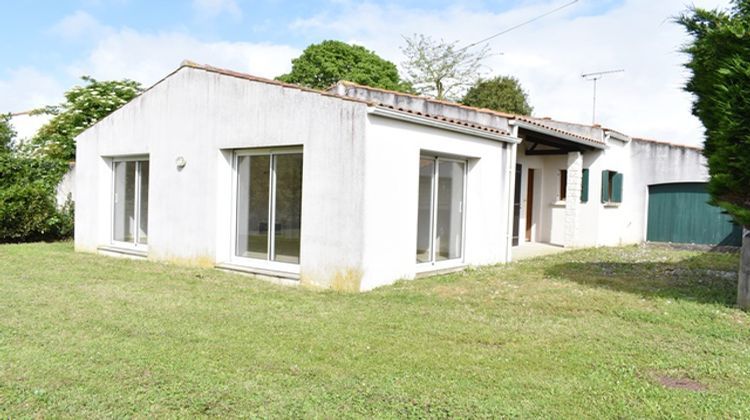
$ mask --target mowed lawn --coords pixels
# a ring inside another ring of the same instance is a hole
[[[360,295],[276,286],[244,276],[216,271],[74,253],[69,243],[0,246],[0,417],[152,417],[235,416],[286,417],[598,417],[750,417],[750,316],[734,308],[738,255],[635,247],[575,251],[544,258],[407,282]]]

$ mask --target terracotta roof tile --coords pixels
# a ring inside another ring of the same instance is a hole
[[[605,144],[604,141],[556,128],[550,125],[544,124],[535,118],[483,108],[473,107],[454,102],[436,99],[428,97],[367,86],[347,81],[341,81],[338,83],[345,86],[357,88],[401,96],[414,98],[428,102],[472,111],[497,116],[511,120],[523,121],[546,129],[577,138],[581,140],[601,145]],[[476,125],[489,130],[497,130],[498,133],[508,134],[507,131]],[[404,111],[411,112],[413,111],[402,109]],[[472,123],[463,122],[467,125]]]
[[[406,113],[436,120],[466,127],[484,131],[501,135],[511,135],[508,131],[495,128],[466,121],[452,118],[440,115],[434,115],[399,107],[395,107],[384,103],[379,103],[377,106],[379,107]]]
[[[505,118],[513,118],[519,116],[516,114],[508,113],[484,108],[474,107],[455,102],[437,99],[426,96],[412,94],[367,86],[348,81],[341,81],[337,83],[347,86],[385,93],[414,98],[430,102],[469,110],[498,116]],[[337,85],[332,85],[329,90],[335,87]]]

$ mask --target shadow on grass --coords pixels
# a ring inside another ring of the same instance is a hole
[[[575,282],[583,285],[636,294],[649,298],[653,297],[688,300],[703,303],[720,304],[734,307],[737,290],[737,270],[729,268],[725,263],[717,264],[717,256],[713,253],[706,253],[674,262],[613,262],[601,261],[573,262],[557,264],[545,270],[545,274],[551,277]]]

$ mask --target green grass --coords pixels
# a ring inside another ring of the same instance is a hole
[[[576,251],[538,259],[397,284],[365,294],[322,292],[276,286],[247,277],[210,270],[73,253],[70,243],[0,246],[0,417],[191,417],[195,416],[358,417],[680,417],[750,417],[750,316],[732,307],[736,283],[737,255],[636,247]],[[658,383],[661,376],[698,381],[704,391],[668,388]]]

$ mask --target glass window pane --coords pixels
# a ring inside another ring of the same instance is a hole
[[[143,244],[147,244],[148,242],[148,197],[149,173],[149,161],[139,161],[140,177],[140,184],[139,217],[139,228],[138,243]]]
[[[114,163],[114,215],[113,238],[116,241],[129,242],[134,242],[135,224],[135,180],[136,162],[132,161]]]
[[[437,261],[461,258],[462,246],[463,212],[464,180],[464,163],[448,161],[438,161],[437,219],[435,237],[436,257]]]
[[[430,262],[432,258],[431,246],[432,208],[433,185],[434,159],[420,159],[419,168],[418,222],[416,257],[417,263]]]
[[[238,161],[238,189],[237,212],[236,256],[264,259],[267,259],[268,254],[269,208],[269,188],[270,156],[239,156]]]
[[[275,227],[274,242],[274,256],[272,260],[289,263],[299,263],[300,247],[301,206],[302,188],[302,167],[303,163],[302,154],[283,154],[275,156],[275,175],[276,179],[274,229]]]

